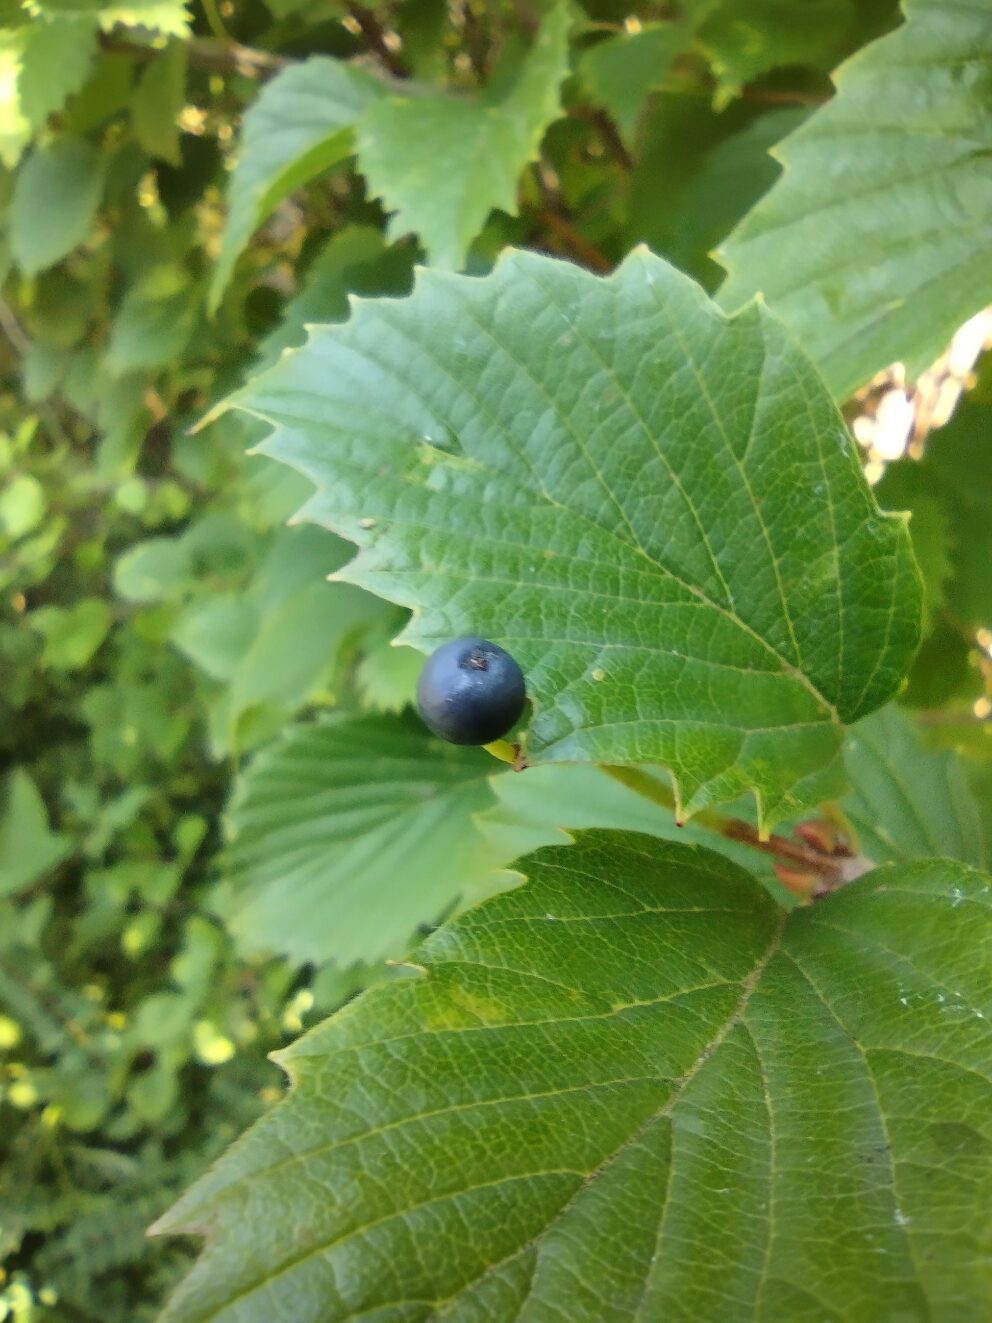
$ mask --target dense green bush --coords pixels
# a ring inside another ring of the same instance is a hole
[[[605,0],[404,0],[382,5],[263,0],[8,0],[0,13],[0,712],[0,1320],[58,1323],[386,1320],[980,1321],[992,1307],[992,926],[989,921],[992,767],[992,384],[985,361],[992,293],[992,2],[971,0],[691,0],[632,8]],[[466,633],[495,639],[523,666],[530,704],[516,733],[484,750],[441,744],[410,710],[423,653]]]

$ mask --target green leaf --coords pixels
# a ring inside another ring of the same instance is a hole
[[[379,712],[399,712],[414,701],[416,683],[423,665],[423,656],[417,651],[408,647],[389,643],[380,645],[366,652],[356,670],[356,683],[361,694],[364,706]]]
[[[118,377],[137,371],[160,368],[175,362],[181,355],[191,337],[197,321],[202,293],[181,268],[164,266],[152,270],[128,289],[114,318],[104,360],[108,372]]]
[[[494,208],[516,215],[518,182],[524,166],[535,158],[546,129],[562,113],[558,89],[568,70],[568,37],[571,20],[567,5],[560,3],[550,10],[511,87],[498,98],[472,100],[445,94],[385,97],[369,108],[358,125],[358,157],[371,189],[394,215],[389,228],[397,236],[411,231],[419,235],[434,266],[461,270],[470,244]]]
[[[112,625],[112,614],[109,605],[101,598],[90,597],[82,599],[69,608],[56,605],[38,607],[27,616],[27,623],[44,638],[44,645],[40,665],[59,671],[74,671],[84,668],[103,642]]]
[[[902,360],[912,377],[937,357],[960,324],[992,300],[992,250],[986,240],[992,208],[992,177],[986,165],[992,146],[992,104],[985,87],[986,68],[992,55],[992,32],[986,7],[957,0],[907,0],[905,25],[859,52],[837,72],[837,94],[776,150],[785,167],[780,179],[719,250],[729,275],[719,295],[722,306],[733,309],[760,290],[818,364],[836,398],[844,398],[893,360]]]
[[[153,1228],[209,1236],[201,1261],[167,1307],[161,1323],[253,1323],[291,1299],[294,1323],[357,1319],[550,1319],[616,1323],[647,1319],[875,1322],[882,1317],[979,1323],[988,1314],[988,1190],[992,1175],[992,936],[989,877],[949,861],[880,868],[814,908],[782,915],[752,877],[717,854],[640,836],[589,832],[573,846],[546,849],[524,861],[528,884],[483,904],[430,938],[416,955],[422,975],[379,985],[282,1054],[294,1090]]]
[[[115,563],[113,575],[115,592],[129,602],[146,603],[164,601],[179,595],[188,585],[194,574],[194,566],[188,549],[180,538],[158,537],[137,543],[120,556]]]
[[[718,142],[706,153],[685,185],[684,191],[663,221],[664,253],[676,266],[704,282],[711,289],[718,285],[724,274],[710,254],[774,182],[780,173],[780,166],[770,153],[775,144],[800,124],[810,113],[806,109],[787,108],[762,114],[744,129]]]
[[[0,811],[0,897],[15,893],[39,880],[71,851],[70,838],[51,832],[44,802],[29,774],[23,768],[14,768],[5,781],[3,805]]]
[[[603,104],[616,122],[628,145],[632,145],[645,99],[651,91],[661,85],[675,60],[687,47],[689,36],[680,24],[666,22],[657,24],[645,24],[635,35],[625,32],[609,37],[583,53],[578,64],[578,72],[594,98]]]
[[[233,841],[227,852],[227,878],[216,905],[242,951],[280,952],[299,963],[334,959],[345,965],[404,954],[419,923],[437,920],[460,896],[479,894],[498,862],[470,817],[494,803],[487,779],[497,765],[485,752],[458,748],[427,737],[417,722],[369,716],[290,728],[280,743],[258,755],[242,779],[227,819]]]
[[[761,0],[688,0],[690,22],[697,12],[702,20],[696,31],[696,42],[709,60],[717,81],[716,103],[719,108],[738,94],[743,86],[765,72],[780,66],[810,64],[830,68],[842,54],[843,41],[852,22],[851,0]]]
[[[219,593],[191,603],[181,614],[171,634],[172,643],[212,677],[230,686],[215,717],[214,735],[217,753],[257,743],[275,733],[284,721],[322,693],[324,702],[342,651],[388,610],[380,600],[351,585],[325,582],[329,571],[337,569],[346,553],[343,543],[314,528],[280,529],[254,578],[241,596]]]
[[[550,765],[527,769],[526,775],[496,775],[490,780],[497,804],[476,817],[477,824],[500,858],[510,862],[545,845],[560,844],[564,834],[596,828],[642,832],[665,839],[714,849],[734,860],[774,888],[773,894],[781,892],[769,858],[740,843],[715,835],[713,831],[690,822],[678,827],[673,814],[619,782],[595,765]],[[657,774],[658,769],[644,768],[644,772]]]
[[[60,138],[36,149],[20,169],[15,184],[10,221],[10,233],[13,255],[25,274],[31,275],[54,265],[89,236],[100,201],[103,185],[103,159],[98,149],[88,142],[77,138]]]
[[[31,137],[32,127],[23,107],[19,86],[27,28],[0,29],[0,161],[9,168],[16,166]]]
[[[160,57],[149,62],[137,86],[132,101],[132,122],[136,138],[145,151],[178,167],[182,165],[177,118],[185,103],[187,60],[187,47],[182,41],[172,39]]]
[[[36,129],[44,126],[49,116],[61,110],[69,96],[81,88],[89,75],[97,52],[97,25],[86,17],[69,22],[40,20],[29,24],[22,29],[23,49],[18,77],[18,88],[21,110],[31,126]]]
[[[753,790],[766,824],[833,794],[841,728],[891,697],[907,667],[919,634],[920,589],[904,520],[879,515],[841,420],[800,351],[761,307],[727,321],[692,282],[641,250],[607,280],[535,255],[512,253],[484,280],[425,271],[409,300],[362,303],[345,327],[314,328],[308,344],[249,385],[233,402],[277,427],[263,451],[300,469],[319,489],[303,514],[359,544],[363,551],[337,575],[418,612],[402,640],[426,651],[456,635],[477,631],[507,646],[522,664],[535,708],[527,740],[530,761],[658,762],[673,771],[685,813]]]
[[[125,4],[108,3],[104,0],[26,0],[27,5],[33,13],[54,19],[60,17],[94,17],[105,32],[118,25],[143,28],[149,31],[182,38],[188,36],[189,18],[184,0],[132,0]]]
[[[939,492],[921,464],[909,459],[889,464],[881,480],[874,489],[881,508],[911,512],[909,528],[915,557],[920,568],[924,587],[924,633],[929,634],[937,614],[946,603],[946,586],[954,571],[951,557],[953,541],[949,515]]]
[[[211,307],[215,309],[231,276],[236,259],[254,231],[288,193],[349,157],[354,152],[354,127],[361,113],[383,94],[383,85],[362,70],[337,60],[318,56],[284,70],[269,82],[245,114],[241,148],[229,190],[229,214],[220,253],[211,284]]]
[[[988,866],[979,812],[963,763],[956,753],[927,749],[918,727],[898,708],[891,705],[863,721],[848,733],[845,745],[845,761],[853,789],[842,801],[843,810],[858,832],[860,851],[875,863],[899,862],[944,855],[980,867]]]
[[[371,227],[345,226],[330,238],[306,271],[301,288],[284,306],[281,324],[259,344],[259,366],[270,366],[284,350],[302,345],[306,341],[308,323],[346,321],[350,309],[349,296],[377,297],[407,294],[412,287],[415,250],[411,245],[388,245],[381,232]]]
[[[14,475],[0,492],[0,528],[10,540],[17,540],[36,527],[44,517],[47,505],[43,486],[32,473],[19,473]]]
[[[913,512],[910,528],[916,542],[926,539],[921,563],[928,574],[929,594],[935,605],[944,604],[963,632],[992,627],[992,522],[988,516],[992,505],[992,475],[988,461],[988,441],[992,418],[992,407],[981,401],[964,399],[949,424],[930,435],[922,461],[906,459],[889,466],[879,487],[879,500],[886,505],[904,502]],[[944,547],[939,546],[939,527],[944,531]]]

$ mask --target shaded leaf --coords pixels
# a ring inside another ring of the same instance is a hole
[[[284,306],[280,325],[262,340],[259,346],[259,367],[271,365],[285,349],[301,346],[306,341],[306,326],[311,323],[343,321],[349,316],[349,294],[371,297],[407,294],[412,287],[415,250],[412,245],[388,245],[381,232],[371,227],[347,226],[333,234],[307,269],[300,289]]]
[[[161,56],[149,62],[138,83],[131,104],[132,122],[136,138],[142,147],[151,155],[178,167],[182,164],[177,117],[184,106],[187,64],[187,47],[182,41],[172,39]]]
[[[103,161],[98,149],[88,142],[77,138],[59,138],[36,149],[20,169],[15,184],[10,220],[10,236],[14,258],[26,274],[34,274],[59,262],[89,235],[100,201],[103,185]]]
[[[107,370],[115,377],[146,369],[161,368],[177,360],[189,341],[197,322],[202,292],[181,268],[160,267],[149,272],[128,289],[114,318],[104,360]]]
[[[842,422],[809,366],[777,325],[757,306],[728,322],[690,281],[641,251],[606,281],[541,257],[514,252],[485,280],[424,272],[410,299],[362,304],[344,328],[314,328],[309,344],[251,383],[234,401],[278,428],[262,450],[303,471],[319,489],[303,513],[358,543],[362,553],[338,575],[418,612],[402,639],[426,651],[451,637],[476,631],[508,647],[523,666],[535,711],[527,740],[530,761],[652,762],[671,768],[686,812],[753,790],[768,823],[830,794],[842,727],[890,697],[908,665],[919,631],[919,585],[904,521],[879,515]]]
[[[881,868],[814,908],[782,915],[750,875],[712,852],[620,833],[591,833],[523,861],[529,882],[448,924],[417,952],[423,975],[376,987],[282,1054],[295,1088],[154,1229],[209,1235],[203,1256],[162,1317],[165,1323],[242,1323],[271,1318],[275,1300],[292,1300],[294,1323],[331,1323],[360,1317],[540,1320],[565,1314],[577,1323],[621,1323],[668,1317],[772,1322],[813,1317],[868,1323],[894,1315],[981,1323],[987,1306],[987,1189],[992,1176],[992,983],[989,878],[957,863],[938,861]]]
[[[281,952],[299,963],[335,959],[343,965],[401,955],[408,949],[418,923],[436,921],[460,896],[478,894],[497,862],[470,816],[493,802],[487,779],[496,764],[486,752],[453,747],[426,736],[418,722],[367,716],[291,728],[281,742],[258,756],[242,780],[227,820],[233,839],[227,853],[227,880],[215,902],[242,951]]]
[[[845,743],[845,762],[853,789],[841,802],[845,813],[858,831],[860,851],[875,863],[899,862],[940,856],[954,858],[981,868],[987,864],[979,812],[962,760],[956,753],[929,749],[911,718],[892,704],[863,721],[849,732]]]
[[[852,0],[764,0],[688,0],[690,20],[698,14],[700,21],[695,38],[710,62],[717,81],[717,105],[726,104],[747,83],[770,70],[787,65],[814,64],[830,69],[842,55],[843,41],[852,22]]]
[[[472,100],[444,94],[411,97],[387,96],[369,108],[358,126],[358,157],[372,192],[395,214],[390,225],[392,234],[419,234],[433,266],[461,270],[470,244],[494,208],[516,215],[518,179],[525,165],[534,159],[547,126],[562,113],[558,88],[567,72],[570,14],[561,2],[550,10],[511,88],[497,98]]]
[[[73,671],[83,668],[91,659],[104,640],[112,625],[112,612],[107,602],[100,598],[88,597],[80,600],[70,607],[54,605],[43,606],[31,611],[27,617],[27,623],[45,639],[40,665],[59,671]]]
[[[992,54],[992,28],[987,7],[962,0],[907,0],[905,25],[860,51],[837,72],[837,94],[776,150],[785,167],[781,178],[730,237],[719,253],[729,275],[719,294],[723,307],[736,308],[758,290],[795,332],[839,399],[845,398],[880,369],[898,358],[912,377],[938,356],[960,324],[992,300],[992,252],[986,240],[992,208],[992,175],[986,166],[992,146],[992,103],[987,94],[987,67]]]
[[[383,86],[364,71],[331,58],[316,56],[284,70],[267,84],[245,114],[238,161],[229,186],[229,214],[211,286],[211,307],[216,307],[232,273],[235,261],[254,231],[288,193],[350,156],[354,150],[353,128],[361,113],[383,93]]]
[[[917,524],[921,526],[917,539],[926,536],[924,569],[930,568],[930,596],[945,606],[963,631],[992,627],[992,535],[992,471],[989,464],[989,438],[992,427],[992,407],[982,401],[964,399],[948,424],[930,435],[922,461],[906,459],[889,466],[879,488],[879,501],[892,507],[897,501],[913,511],[911,534]],[[944,528],[944,548],[934,547],[936,525]]]
[[[0,896],[10,895],[38,881],[70,852],[71,842],[67,837],[52,832],[49,827],[48,816],[43,800],[29,774],[23,768],[15,768],[5,779],[3,804],[0,813]]]
[[[681,269],[701,280],[710,288],[716,288],[724,272],[710,256],[719,243],[771,186],[782,169],[770,153],[773,147],[808,116],[807,109],[787,108],[762,114],[744,129],[718,142],[703,156],[668,218],[663,231],[665,255]]]
[[[624,32],[610,37],[585,51],[578,62],[578,72],[594,98],[603,104],[616,122],[628,144],[632,145],[640,115],[647,95],[662,83],[671,66],[688,44],[689,34],[681,25],[671,22],[645,25],[635,34]]]

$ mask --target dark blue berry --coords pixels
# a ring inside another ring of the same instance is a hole
[[[450,742],[462,745],[484,745],[504,736],[520,718],[526,698],[524,677],[518,664],[506,651],[490,641],[477,637],[464,637],[445,644],[434,651],[425,663],[418,682],[417,701],[421,716],[433,733]]]

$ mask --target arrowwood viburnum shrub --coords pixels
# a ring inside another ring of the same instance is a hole
[[[992,938],[989,855],[992,682],[992,395],[982,312],[991,303],[992,0],[818,0],[803,7],[739,0],[645,6],[258,3],[30,0],[0,14],[0,587],[9,610],[0,623],[0,1315],[46,1323],[149,1323],[169,1296],[162,1323],[545,1323],[987,1323],[992,1285]],[[876,410],[908,436],[871,447],[863,415]]]

